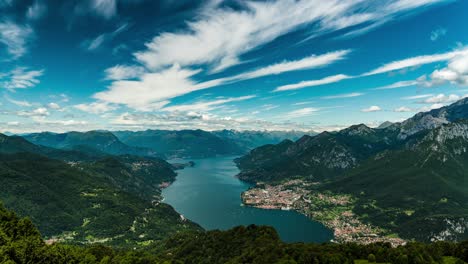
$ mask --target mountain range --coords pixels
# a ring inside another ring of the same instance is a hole
[[[241,171],[238,176],[240,179],[256,183],[262,182],[277,184],[289,179],[302,179],[318,183],[316,190],[350,194],[359,199],[353,210],[362,220],[390,230],[407,239],[427,240],[468,238],[468,156],[465,152],[468,148],[468,99],[462,99],[454,104],[427,112],[420,113],[400,123],[387,124],[378,128],[371,128],[362,124],[353,126],[337,132],[324,132],[314,136],[304,136],[295,142],[287,140],[275,145],[267,145],[254,149],[248,154],[235,160]]]
[[[295,140],[306,134],[315,134],[311,132],[292,131],[288,132],[278,131],[244,131],[224,130],[220,131],[186,130],[175,131],[169,130],[148,130],[144,131],[100,131],[78,132],[57,133],[45,132],[21,135],[22,137],[37,145],[64,150],[74,150],[94,155],[99,154],[103,154],[120,155],[127,154],[145,157],[186,158],[202,158],[219,156],[224,155],[242,155],[246,153],[251,149],[266,144],[272,144],[277,143],[287,138]]]

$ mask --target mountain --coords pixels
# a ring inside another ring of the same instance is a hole
[[[417,114],[410,119],[381,128],[372,129],[364,125],[358,125],[336,132],[325,132],[313,137],[305,136],[295,142],[285,141],[276,145],[266,145],[253,150],[247,155],[235,160],[241,171],[238,176],[240,179],[256,183],[265,182],[271,184],[278,184],[291,179],[300,179],[317,183],[309,192],[332,192],[352,195],[354,203],[352,211],[363,221],[396,233],[405,238],[425,241],[446,239],[457,240],[468,238],[468,157],[468,99],[464,99],[443,108]]]
[[[361,215],[366,215],[377,225],[395,230],[404,237],[422,240],[434,239],[455,240],[468,239],[468,234],[465,230],[468,226],[468,121],[462,120],[446,124],[432,130],[420,139],[397,150],[383,152],[365,161],[361,165],[347,173],[345,177],[324,186],[323,189],[352,194],[361,198],[356,209]],[[374,200],[377,207],[370,210],[366,207]],[[453,224],[447,226],[448,221]]]
[[[114,132],[116,136],[126,144],[138,147],[146,147],[158,150],[159,153],[163,153],[168,158],[176,157],[185,158],[200,158],[217,156],[222,155],[235,155],[244,153],[242,149],[232,141],[221,138],[209,132],[201,130],[182,130],[178,131],[158,130],[147,130],[134,132],[130,131],[120,131]]]
[[[394,123],[383,128],[372,129],[362,124],[353,126],[337,132],[324,132],[314,136],[304,136],[295,142],[285,141],[276,145],[267,145],[254,149],[246,155],[235,160],[241,170],[240,178],[247,181],[273,181],[296,176],[319,180],[327,178],[332,178],[348,170],[357,166],[363,161],[384,150],[398,149],[405,144],[409,144],[426,133],[430,130],[460,119],[468,119],[468,97],[448,106],[417,114],[413,117],[400,123]]]
[[[22,137],[18,136],[7,136],[3,134],[0,134],[0,154],[10,154],[24,152],[29,153],[33,153],[37,154],[51,158],[58,159],[66,161],[74,161],[91,160],[103,157],[108,155],[96,150],[89,151],[65,150],[56,149],[48,147],[36,145],[26,140]]]
[[[245,150],[246,152],[252,149],[263,145],[280,143],[282,141],[287,139],[295,141],[305,135],[315,135],[316,133],[312,131],[305,132],[299,131],[251,131],[222,130],[218,131],[213,131],[212,133],[218,136],[218,137],[228,139],[233,141]]]
[[[468,118],[468,98],[464,98],[450,105],[437,109],[432,110],[428,112],[423,112],[419,113],[412,117],[400,123],[395,123],[391,128],[399,130],[399,135],[397,136],[401,139],[405,139],[407,137],[428,129],[432,129],[440,126],[460,119],[464,119]]]
[[[71,132],[58,134],[49,132],[37,133],[22,136],[27,140],[37,145],[45,146],[65,150],[76,150],[87,153],[99,152],[114,155],[122,155],[127,154],[141,156],[156,157],[159,155],[153,150],[142,147],[135,147],[129,146],[121,142],[115,135],[110,132],[104,131],[91,131],[87,132]]]
[[[162,239],[171,234],[186,230],[200,230],[197,225],[181,217],[171,206],[161,203],[160,184],[174,181],[176,175],[172,166],[163,160],[126,155],[122,156],[108,156],[86,160],[70,161],[49,158],[43,154],[43,147],[35,145],[19,137],[2,136],[0,143],[0,200],[23,216],[29,216],[38,226],[41,233],[48,237],[75,243],[92,243],[100,241],[110,244],[130,246]],[[19,145],[14,150],[14,143]]]
[[[324,132],[314,136],[310,136],[306,135],[295,142],[286,140],[276,145],[266,145],[253,150],[249,154],[234,160],[241,170],[239,178],[246,181],[280,181],[286,178],[297,176],[303,177],[313,180],[322,180],[326,178],[331,178],[347,170],[356,166],[361,161],[384,149],[397,147],[401,143],[397,141],[397,132],[390,130],[372,129],[362,124],[353,126],[338,132]]]

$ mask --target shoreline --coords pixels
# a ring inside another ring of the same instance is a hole
[[[293,210],[304,215],[313,220],[321,223],[332,230],[334,235],[332,242],[343,243],[350,243],[367,244],[379,242],[386,242],[391,243],[393,247],[406,244],[406,241],[395,236],[389,236],[383,229],[361,222],[358,217],[352,211],[354,198],[348,195],[342,195],[327,193],[313,192],[306,188],[318,184],[316,183],[308,183],[301,180],[292,180],[281,184],[275,185],[271,185],[259,183],[254,187],[241,193],[241,200],[244,205],[267,210]]]

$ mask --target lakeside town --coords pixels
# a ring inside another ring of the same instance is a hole
[[[400,238],[386,235],[383,229],[361,222],[358,218],[352,211],[353,203],[353,198],[349,195],[341,195],[329,193],[321,193],[309,190],[308,187],[318,184],[313,182],[306,182],[302,180],[291,180],[281,184],[273,185],[258,183],[256,187],[243,192],[241,196],[244,205],[264,209],[295,210],[313,219],[322,223],[334,231],[334,241],[341,243],[353,242],[361,244],[367,244],[379,242],[389,242],[394,246],[403,245],[407,242]]]

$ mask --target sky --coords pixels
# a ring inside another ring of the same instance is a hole
[[[226,129],[247,130],[334,130],[361,123],[374,127],[385,121],[399,122],[421,111],[426,111],[452,103],[468,95],[468,0],[250,0],[209,0],[205,1],[173,0],[20,0],[0,0],[0,131],[18,133],[49,131],[57,132],[95,130],[195,129],[216,130]]]

